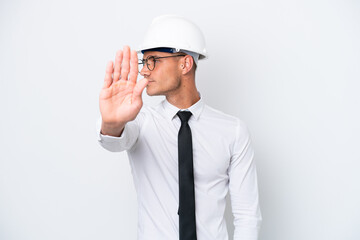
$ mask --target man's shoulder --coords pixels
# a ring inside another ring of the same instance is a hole
[[[247,129],[246,123],[241,119],[240,118],[226,113],[220,110],[205,104],[204,109],[202,114],[202,118],[206,121],[213,122],[213,123],[218,125],[219,126],[223,126],[229,129],[233,129],[235,131],[239,131],[239,128],[245,130]]]
[[[158,102],[160,103],[151,104],[147,103],[144,103],[140,111],[141,112],[145,114],[154,114],[159,113],[162,109],[161,110],[162,102]]]
[[[204,104],[204,108],[203,113],[204,117],[208,118],[212,118],[220,121],[224,121],[237,123],[237,122],[241,120],[237,117],[226,113],[220,110],[210,106],[206,104]]]
[[[161,102],[159,103],[152,104],[146,103],[144,103],[137,117],[138,121],[145,121],[145,119],[150,119],[162,117],[164,115],[162,107]]]

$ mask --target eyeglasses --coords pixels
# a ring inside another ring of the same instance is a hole
[[[150,71],[153,71],[155,67],[155,63],[156,63],[158,59],[167,58],[176,57],[185,56],[187,56],[183,54],[181,55],[177,55],[161,57],[148,56],[146,59],[140,59],[139,65],[142,64],[144,66],[145,63],[147,67]]]

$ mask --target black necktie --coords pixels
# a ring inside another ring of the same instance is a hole
[[[178,158],[179,180],[179,208],[178,212],[179,216],[179,232],[180,240],[197,240],[196,233],[195,206],[195,196],[194,183],[193,164],[192,141],[191,130],[188,121],[192,114],[191,112],[187,111],[179,111],[177,114],[181,121],[181,126],[178,135]]]

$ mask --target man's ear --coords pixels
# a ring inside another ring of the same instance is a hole
[[[182,59],[180,66],[181,69],[183,74],[187,74],[192,68],[194,64],[194,61],[192,57],[193,56],[187,55]]]

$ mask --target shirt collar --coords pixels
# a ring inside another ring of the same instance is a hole
[[[200,99],[194,104],[188,108],[186,109],[181,109],[175,106],[170,103],[165,99],[162,101],[162,105],[166,118],[171,121],[176,115],[179,110],[186,110],[190,111],[195,119],[198,120],[204,107],[204,103],[200,95]]]

